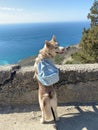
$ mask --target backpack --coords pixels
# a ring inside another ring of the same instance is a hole
[[[38,75],[37,78],[42,84],[46,86],[50,86],[58,82],[59,80],[59,71],[54,65],[51,60],[47,59],[45,59],[41,60],[38,64],[38,69],[37,67],[38,71]]]

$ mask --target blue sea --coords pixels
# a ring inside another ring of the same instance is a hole
[[[83,28],[89,28],[89,22],[67,22],[63,23],[41,23],[23,24],[10,24],[0,25],[0,65],[10,64],[14,64],[18,62],[18,61],[31,56],[37,55],[39,50],[43,47],[45,39],[46,40],[50,40],[53,34],[56,36],[57,40],[61,46],[68,46],[73,45],[79,43],[82,35]]]

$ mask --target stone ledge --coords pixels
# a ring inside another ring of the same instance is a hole
[[[80,64],[78,65],[66,65],[62,66],[58,65],[57,66],[60,70],[60,81],[54,86],[57,92],[58,98],[58,102],[61,103],[78,102],[82,103],[93,102],[98,102],[98,64]],[[10,65],[6,66],[0,66],[0,105],[6,105],[29,104],[38,103],[37,93],[38,85],[33,79],[34,70],[33,66],[23,67],[21,68],[17,65]]]

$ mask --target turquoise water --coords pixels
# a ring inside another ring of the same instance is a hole
[[[66,23],[46,23],[20,24],[14,24],[4,25],[0,25],[0,65],[8,64],[12,64],[16,63],[20,60],[24,58],[26,58],[30,56],[37,55],[39,50],[43,47],[45,39],[46,40],[50,40],[53,34],[57,37],[57,40],[61,46],[67,46],[79,43],[80,39],[81,39],[82,33],[84,27],[87,28],[89,27],[89,23],[87,22],[72,22]]]

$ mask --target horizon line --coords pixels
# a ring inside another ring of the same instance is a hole
[[[0,23],[0,25],[4,25],[15,24],[35,24],[39,23],[37,24],[42,23],[65,23],[78,22],[88,22],[89,23],[91,21],[87,20],[82,20],[84,21],[80,20],[82,21],[51,21],[47,22],[49,21],[36,22],[18,22],[14,23],[16,22],[8,23]]]

